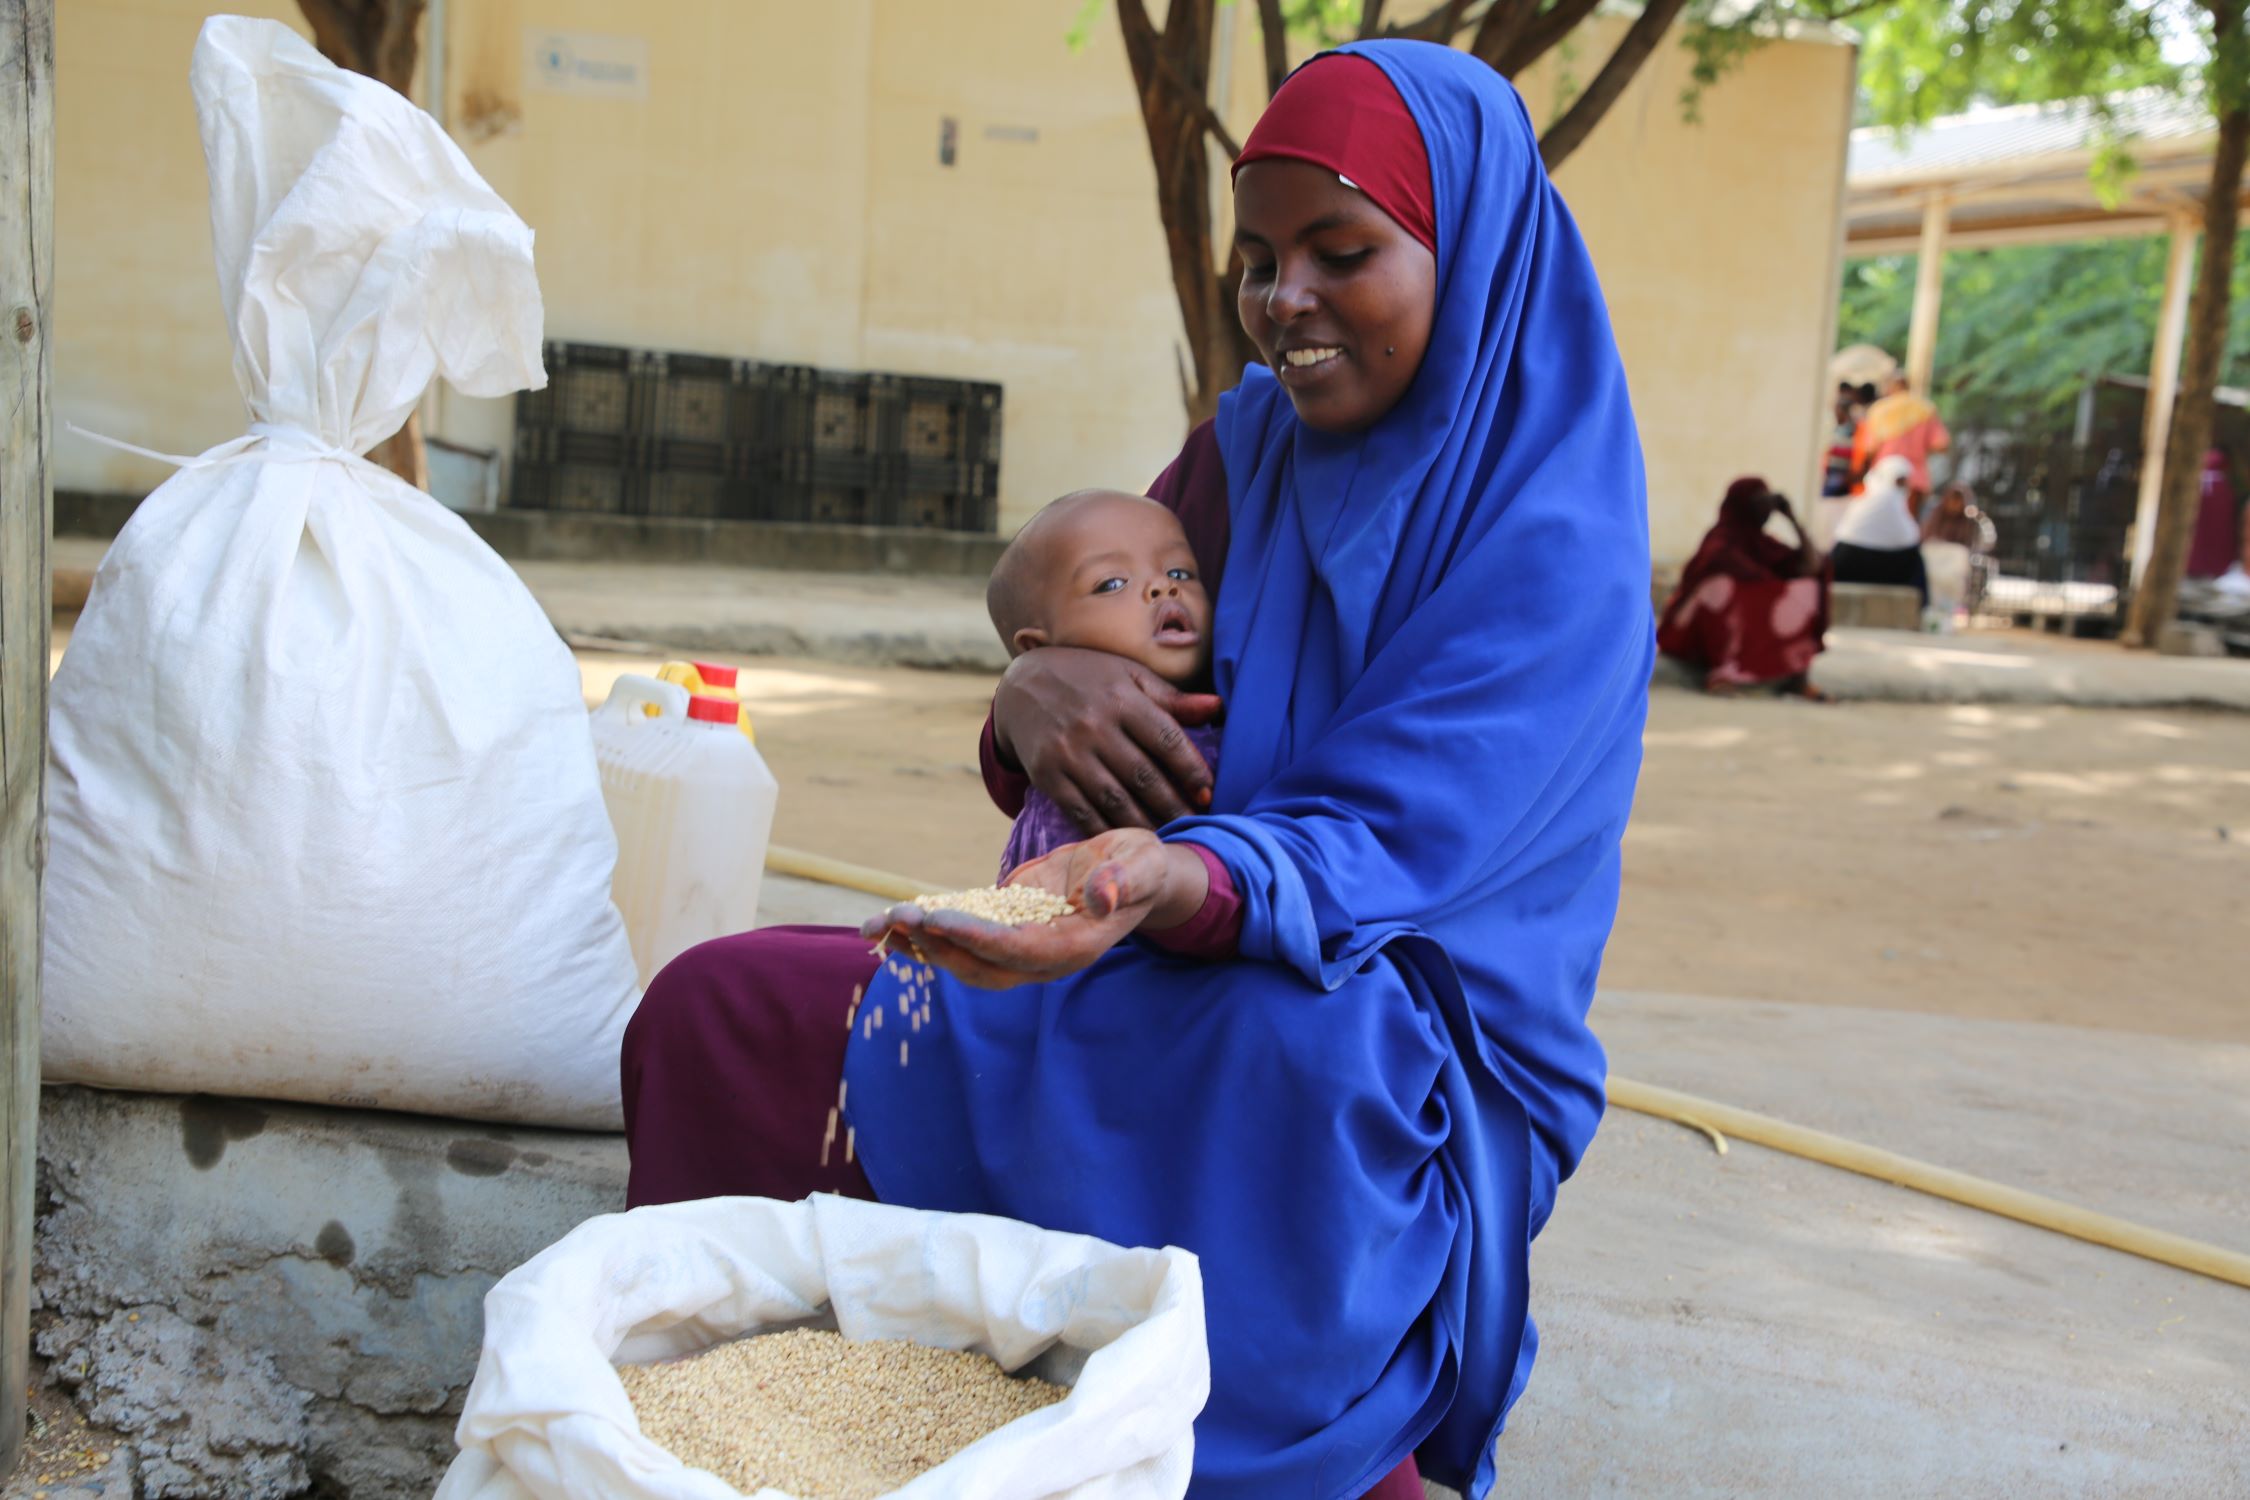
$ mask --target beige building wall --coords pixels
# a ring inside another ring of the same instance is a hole
[[[1145,483],[1181,438],[1179,332],[1137,104],[1112,19],[1099,20],[1078,54],[1064,45],[1073,7],[1035,0],[938,7],[923,0],[446,0],[445,117],[475,164],[535,229],[549,337],[998,381],[1006,388],[1001,510],[1008,529],[1051,496],[1080,485]],[[1697,126],[1679,120],[1684,53],[1653,62],[1559,179],[1591,243],[1612,306],[1642,426],[1658,558],[1677,561],[1699,538],[1727,478],[1754,470],[1789,488],[1811,475],[1853,62],[1843,46],[1792,42],[1758,50],[1708,96]],[[194,452],[241,430],[210,259],[204,181],[185,69],[204,6],[177,0],[72,0],[58,8],[57,409],[62,417],[162,451]],[[645,87],[627,98],[551,90],[528,63],[529,38],[547,30],[618,38],[645,58]],[[145,491],[165,469],[64,436],[57,480],[65,488]],[[1262,92],[1253,9],[1230,5],[1226,114],[1245,131]],[[461,441],[506,447],[510,408],[439,393],[433,430]],[[302,24],[292,3],[231,7]],[[939,162],[940,131],[954,121],[955,163]],[[1530,79],[1536,117],[1552,85]],[[1579,65],[1604,54],[1589,37]]]
[[[54,381],[54,471],[57,488],[145,493],[173,472],[165,465],[105,448],[60,428],[65,421],[158,451],[192,454],[242,433],[247,420],[233,376],[212,251],[205,169],[187,75],[192,46],[205,14],[220,10],[303,23],[293,2],[248,0],[210,7],[171,0],[67,0],[56,6]]]
[[[1853,104],[1855,53],[1830,41],[1788,41],[1755,49],[1701,98],[1698,123],[1683,122],[1680,100],[1693,60],[1683,48],[1657,53],[1555,178],[1586,238],[1607,298],[1630,385],[1647,465],[1652,551],[1660,568],[1684,562],[1713,521],[1727,482],[1751,473],[1803,501],[1818,494],[1819,416],[1828,406],[1826,374],[1837,304],[1844,164]],[[1577,62],[1581,85],[1625,27],[1622,20],[1603,20],[1582,35]],[[1523,82],[1534,120],[1545,126],[1554,106],[1554,67],[1544,66]]]

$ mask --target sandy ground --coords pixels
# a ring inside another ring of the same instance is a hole
[[[1659,689],[1653,696],[1641,790],[1629,832],[1624,900],[1602,979],[1609,988],[1907,1010],[1985,1019],[2053,1022],[2250,1043],[2250,714],[1868,703],[1823,707]],[[760,657],[742,662],[763,751],[783,785],[776,842],[949,885],[989,882],[1008,828],[981,791],[975,749],[992,682],[983,676]],[[580,652],[588,702],[599,701],[620,672],[653,669],[648,658]],[[56,657],[67,642],[67,619],[57,621]]]
[[[1654,696],[1641,791],[1628,839],[1625,898],[1603,979],[1612,988],[1877,1007],[1992,1019],[2045,1021],[2250,1042],[2250,715],[1869,704],[1825,708],[1661,690]],[[991,684],[981,676],[768,660],[745,662],[744,690],[756,703],[761,746],[784,786],[776,841],[939,882],[989,881],[1007,826],[981,793],[974,751]],[[582,655],[590,697],[640,660]]]

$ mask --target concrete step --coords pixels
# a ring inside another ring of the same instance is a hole
[[[40,1114],[35,1346],[92,1422],[119,1432],[146,1493],[279,1500],[309,1487],[362,1500],[426,1498],[453,1452],[452,1427],[481,1345],[481,1298],[498,1277],[590,1216],[622,1209],[627,1160],[622,1138],[240,1100],[46,1088]]]
[[[503,509],[461,515],[496,551],[512,561],[597,562],[624,565],[691,565],[821,572],[878,573],[974,578],[981,586],[1004,547],[1007,538],[988,534],[809,523],[710,520]],[[118,533],[139,503],[139,496],[59,490],[54,497],[55,534],[110,538]]]
[[[1913,632],[1921,630],[1922,600],[1918,591],[1910,587],[1843,582],[1831,586],[1831,624],[1838,627],[1897,630]]]
[[[1501,1444],[1501,1493],[1563,1496],[1760,1496],[1909,1494],[2210,1495],[2250,1493],[2249,1320],[2240,1289],[1739,1142],[1721,1157],[1699,1133],[1614,1111],[1534,1251],[1533,1304],[1544,1333],[1538,1371]],[[621,1206],[626,1159],[621,1139],[285,1105],[49,1088],[41,1116],[37,1344],[93,1421],[120,1431],[147,1492],[273,1500],[302,1491],[382,1499],[427,1495],[452,1451],[450,1428],[478,1354],[481,1296],[497,1277],[589,1216]],[[2241,1099],[2250,1096],[2250,1047],[1828,1007],[1605,993],[1594,1015],[1618,1073],[1730,1101],[2210,1241],[2250,1247],[2250,1196],[2241,1167]],[[829,921],[865,899],[791,897],[774,915]]]

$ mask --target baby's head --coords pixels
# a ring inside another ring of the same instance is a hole
[[[1014,538],[992,573],[987,599],[990,615],[1012,657],[1045,645],[1103,650],[1138,662],[1176,686],[1197,686],[1208,664],[1211,607],[1189,543],[1176,515],[1155,501],[1114,491],[1088,490],[1065,496],[1040,511]]]

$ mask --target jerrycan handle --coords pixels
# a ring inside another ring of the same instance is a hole
[[[644,675],[627,673],[619,677],[606,700],[597,711],[597,716],[606,719],[648,720],[669,719],[677,723],[687,717],[690,694],[685,687]]]

